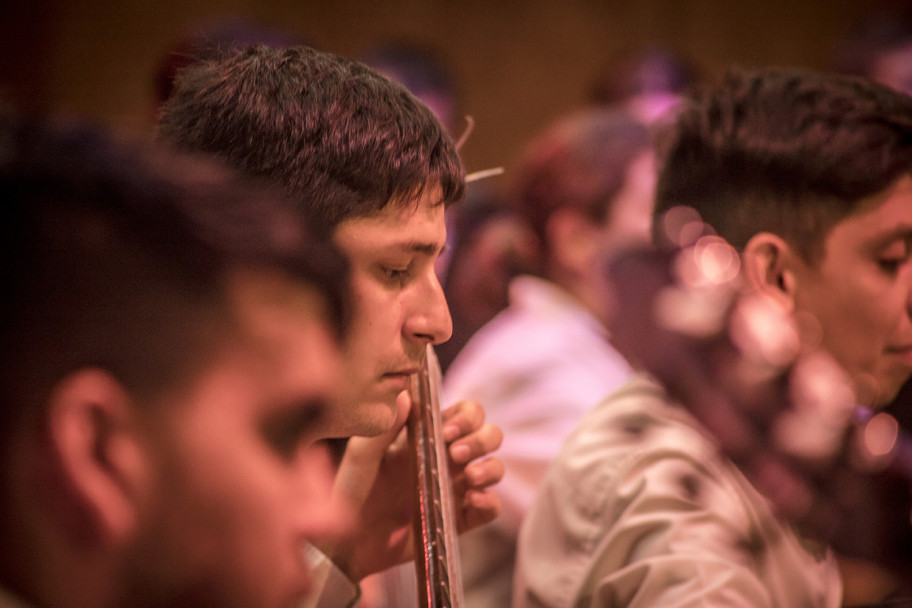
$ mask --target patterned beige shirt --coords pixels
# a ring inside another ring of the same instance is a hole
[[[513,607],[589,608],[666,606],[693,607],[835,608],[840,605],[842,588],[835,560],[828,551],[814,550],[774,518],[767,503],[727,458],[721,456],[693,417],[670,401],[660,387],[646,377],[637,377],[590,412],[567,440],[558,459],[549,470],[520,532]]]

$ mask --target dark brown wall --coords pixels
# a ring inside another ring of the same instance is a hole
[[[856,0],[481,0],[160,0],[102,0],[76,1],[9,0],[16,8],[0,8],[3,80],[16,100],[96,117],[128,130],[147,131],[151,120],[151,73],[161,56],[181,31],[203,18],[221,14],[244,15],[300,31],[324,49],[352,56],[379,38],[407,36],[436,45],[450,58],[463,87],[465,111],[476,117],[477,129],[465,149],[469,170],[509,163],[524,141],[554,117],[583,103],[589,86],[597,71],[621,51],[646,43],[665,43],[689,55],[710,78],[715,77],[731,64],[748,65],[785,64],[821,68],[826,65],[833,40],[870,5]]]

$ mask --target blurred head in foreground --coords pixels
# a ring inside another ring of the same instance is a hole
[[[311,436],[333,399],[346,314],[347,265],[332,245],[311,236],[286,202],[214,165],[192,158],[115,141],[92,127],[0,117],[0,180],[3,302],[0,425],[0,587],[32,606],[288,606],[307,592],[311,582],[300,549],[306,539],[336,532],[346,523],[346,511],[329,503],[330,469],[326,450],[312,445]]]

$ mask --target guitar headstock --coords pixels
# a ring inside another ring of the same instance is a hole
[[[673,210],[680,215],[670,223],[678,226],[674,246],[626,251],[612,259],[608,273],[613,290],[611,333],[614,345],[634,363],[653,375],[677,401],[690,410],[781,516],[787,519],[804,535],[827,543],[842,555],[873,561],[908,574],[912,571],[912,447],[893,416],[860,406],[857,392],[847,375],[819,345],[822,330],[813,318],[788,313],[770,299],[749,291],[741,281],[739,253],[698,220],[693,211]]]

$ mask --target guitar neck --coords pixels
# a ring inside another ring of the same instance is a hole
[[[416,488],[414,532],[419,604],[423,608],[457,608],[462,606],[462,585],[456,541],[455,513],[446,455],[446,447],[442,437],[442,424],[439,401],[440,367],[432,347],[428,345],[424,364],[414,380],[412,390],[412,406],[408,426],[409,445],[413,452],[415,465],[413,472]]]

